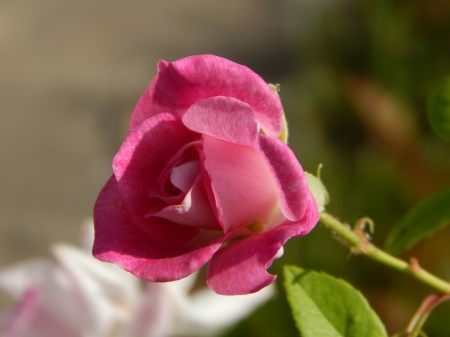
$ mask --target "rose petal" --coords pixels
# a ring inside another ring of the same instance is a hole
[[[162,282],[176,280],[187,276],[207,262],[214,253],[227,238],[227,234],[221,236],[215,231],[202,231],[193,239],[182,244],[174,245],[165,244],[154,240],[133,224],[123,207],[122,201],[118,193],[118,188],[115,179],[111,177],[99,195],[99,200],[109,200],[95,207],[94,211],[95,237],[93,253],[96,258],[103,261],[114,263],[138,277],[155,282]],[[172,235],[179,235],[175,230]]]
[[[7,314],[5,321],[1,323],[0,330],[0,336],[23,336],[29,329],[36,317],[39,306],[39,297],[36,289],[31,288],[24,292],[24,293],[18,304],[11,310]]]
[[[266,134],[273,137],[279,137],[282,127],[282,107],[279,99],[262,78],[248,68],[225,59],[211,55],[200,55],[184,58],[174,62],[159,61],[158,66],[158,73],[138,103],[132,115],[130,123],[131,130],[150,117],[163,112],[171,112],[179,117],[194,103],[216,96],[225,96],[235,98],[250,105],[253,109],[257,120]]]
[[[175,186],[185,193],[188,193],[192,187],[195,181],[201,170],[200,164],[199,160],[193,160],[172,169],[172,171],[170,175],[170,179],[173,185]]]
[[[210,177],[217,204],[219,220],[225,233],[235,228],[257,222],[264,224],[268,223],[276,210],[279,202],[277,187],[270,171],[263,157],[254,149],[250,147],[237,145],[207,136],[203,136],[203,149],[206,157],[204,165]]]
[[[162,242],[182,242],[190,239],[198,233],[196,229],[175,224],[160,218],[144,218],[147,213],[155,207],[155,200],[148,197],[149,190],[159,190],[159,184],[158,179],[165,165],[184,145],[200,137],[189,130],[179,121],[169,114],[160,114],[147,120],[129,134],[122,145],[113,162],[113,168],[123,204],[127,211],[129,217],[133,219],[133,223],[153,238]],[[102,203],[109,201],[98,198],[96,207],[101,214],[101,208],[109,209],[108,205],[102,206]],[[173,233],[177,233],[176,237]]]
[[[307,211],[299,222],[284,224],[273,229],[267,232],[239,240],[231,241],[224,247],[214,254],[208,266],[207,283],[216,293],[226,295],[235,295],[253,293],[258,291],[273,282],[277,277],[266,272],[266,269],[270,267],[280,249],[283,245],[290,237],[305,235],[313,228],[317,221],[318,217],[313,198],[309,200],[309,207]]]
[[[18,263],[2,269],[0,273],[0,288],[16,299],[23,297],[25,292],[29,290],[30,284],[38,285],[44,282],[47,276],[55,266],[55,263],[44,259],[34,259],[32,260]]]
[[[166,286],[168,284],[160,284],[145,282],[144,289],[140,296],[141,300],[131,318],[131,322],[125,325],[123,330],[118,332],[115,336],[144,337],[159,337],[170,336],[176,309],[169,298]]]
[[[184,145],[183,147],[179,149],[175,155],[171,157],[169,161],[164,166],[158,179],[158,185],[153,184],[149,187],[148,194],[151,197],[157,197],[165,201],[169,204],[176,204],[182,201],[186,193],[191,189],[196,177],[195,170],[189,174],[193,182],[185,182],[182,184],[189,185],[184,187],[187,192],[176,194],[173,187],[177,188],[171,180],[172,170],[189,162],[199,160],[199,150],[201,147],[201,139],[198,140]],[[187,177],[173,177],[185,180]],[[177,199],[178,198],[180,199],[175,202],[171,202]],[[197,173],[198,174],[201,169],[201,164],[200,169]],[[182,183],[182,181],[178,181],[178,183]]]
[[[1,322],[0,331],[0,336],[23,337],[29,336],[38,337],[58,337],[62,336],[69,337],[74,337],[79,336],[79,334],[50,313],[48,311],[40,302],[42,293],[41,295],[36,289],[31,288],[25,292],[20,302],[11,310],[7,314],[5,322]]]
[[[250,294],[241,296],[222,296],[218,295],[208,288],[203,289],[192,294],[189,303],[185,306],[188,307],[184,311],[186,317],[186,321],[194,322],[202,326],[196,334],[198,337],[201,332],[203,336],[209,336],[216,335],[215,331],[226,328],[236,323],[252,313],[257,308],[269,300],[275,293],[275,287],[269,286],[254,294]],[[180,328],[179,331],[187,331]]]
[[[48,283],[53,287],[48,287],[45,293],[45,298],[48,306],[52,308],[53,313],[61,322],[65,321],[68,326],[72,326],[76,329],[82,327],[82,331],[87,335],[98,336],[105,335],[113,329],[116,317],[116,309],[111,300],[111,296],[107,296],[110,287],[114,287],[114,294],[117,301],[123,300],[124,304],[128,294],[122,293],[127,290],[121,289],[118,285],[113,282],[120,283],[117,277],[111,276],[111,271],[115,266],[103,264],[94,259],[84,251],[78,248],[63,244],[56,244],[51,247],[52,251],[62,268],[59,272],[66,278],[66,282],[69,286],[64,287],[58,283],[58,277]],[[68,295],[66,305],[68,308],[64,311],[58,306],[60,300]],[[101,278],[103,276],[105,282],[101,284],[97,276]],[[109,275],[112,280],[105,281]],[[132,278],[128,277],[128,281],[133,282]]]
[[[139,288],[139,279],[112,264],[104,263],[95,259],[88,252],[67,244],[52,244],[51,250],[57,260],[60,267],[70,286],[71,296],[67,306],[75,312],[61,312],[60,302],[53,302],[53,306],[61,316],[59,320],[67,320],[83,331],[82,335],[97,336],[107,336],[116,328],[118,316],[122,316],[125,308],[132,308],[141,295]],[[57,293],[54,286],[51,292],[46,295],[59,299],[68,291],[64,288],[60,290],[62,294]]]
[[[197,228],[180,225],[165,219],[156,217],[149,217],[148,214],[153,214],[159,211],[165,207],[160,205],[162,201],[155,198],[149,199],[149,206],[148,213],[143,215],[143,219],[142,219],[136,223],[135,218],[131,217],[125,209],[123,211],[126,215],[129,226],[137,227],[144,232],[151,238],[156,241],[167,244],[179,244],[190,240],[198,234],[198,230]],[[114,192],[118,194],[112,199],[110,194],[103,194],[100,192],[94,207],[94,222],[99,221],[104,217],[107,217],[110,209],[116,205],[116,198],[122,199],[118,187]],[[125,208],[121,199],[120,204],[122,208]],[[114,175],[109,179],[116,180]]]
[[[259,151],[265,157],[266,161],[269,166],[278,188],[281,205],[281,209],[286,218],[292,221],[297,221],[302,217],[306,209],[311,192],[308,187],[307,180],[302,168],[291,149],[280,140],[261,135],[259,137]]]
[[[166,207],[159,212],[151,215],[154,216],[164,218],[178,224],[207,229],[218,230],[222,229],[212,209],[202,181],[202,176],[200,175],[193,187],[187,194],[182,203],[178,205],[171,205]]]
[[[222,140],[236,144],[254,147],[257,142],[258,134],[258,125],[251,107],[247,104],[233,98],[218,96],[193,104],[182,117],[182,121],[190,130]]]
[[[215,293],[209,288],[198,289],[193,293],[188,292],[189,289],[181,288],[181,282],[193,276],[191,276],[182,280],[165,284],[165,289],[169,291],[169,295],[174,301],[179,309],[179,314],[177,323],[174,327],[173,335],[178,336],[186,335],[188,331],[193,336],[204,336],[206,337],[218,335],[224,329],[231,326],[250,314],[258,307],[271,298],[275,292],[275,287],[270,286],[257,293],[244,296],[222,296]]]
[[[224,97],[214,97],[195,104],[185,113],[182,119],[184,124],[193,131],[232,143],[254,147],[263,155],[277,185],[281,201],[281,209],[284,215],[291,221],[295,221],[301,218],[304,212],[309,191],[306,178],[301,166],[290,148],[280,140],[259,134],[254,116],[250,106],[235,99]],[[231,152],[230,156],[235,155]]]

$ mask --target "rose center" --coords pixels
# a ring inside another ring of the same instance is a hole
[[[192,187],[197,176],[200,174],[201,170],[198,151],[195,145],[189,144],[189,145],[180,150],[165,167],[159,179],[160,189],[164,196],[168,197],[181,196],[186,194]]]

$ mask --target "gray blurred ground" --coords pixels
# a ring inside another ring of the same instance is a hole
[[[0,267],[36,255],[46,255],[48,245],[55,241],[77,242],[79,225],[83,219],[90,216],[97,194],[111,173],[111,160],[126,133],[128,118],[138,98],[148,85],[156,72],[156,62],[160,59],[173,60],[193,54],[211,53],[223,56],[245,64],[261,74],[267,81],[278,82],[286,64],[280,6],[278,2],[242,0],[214,1],[203,0],[143,1],[117,1],[3,0],[0,4]]]

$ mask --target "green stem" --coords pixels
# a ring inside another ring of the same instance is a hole
[[[322,212],[319,221],[328,229],[334,232],[355,252],[361,253],[376,261],[409,275],[433,288],[441,293],[446,294],[450,294],[450,283],[447,282],[433,275],[420,267],[416,260],[412,259],[410,263],[395,257],[378,248],[372,244],[364,237],[348,227],[326,212]]]

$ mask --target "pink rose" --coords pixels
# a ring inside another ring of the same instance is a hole
[[[210,260],[206,282],[217,293],[230,295],[256,292],[274,281],[276,277],[265,271],[282,252],[282,246],[290,237],[305,235],[313,228],[318,219],[317,206],[307,184],[304,172],[289,147],[279,139],[283,129],[283,112],[279,98],[259,76],[246,67],[213,55],[201,55],[189,57],[170,63],[161,60],[158,64],[158,73],[139,101],[131,117],[131,130],[113,161],[113,174],[100,193],[94,208],[95,236],[93,254],[98,259],[116,264],[140,278],[155,282],[171,281],[186,277]]]

